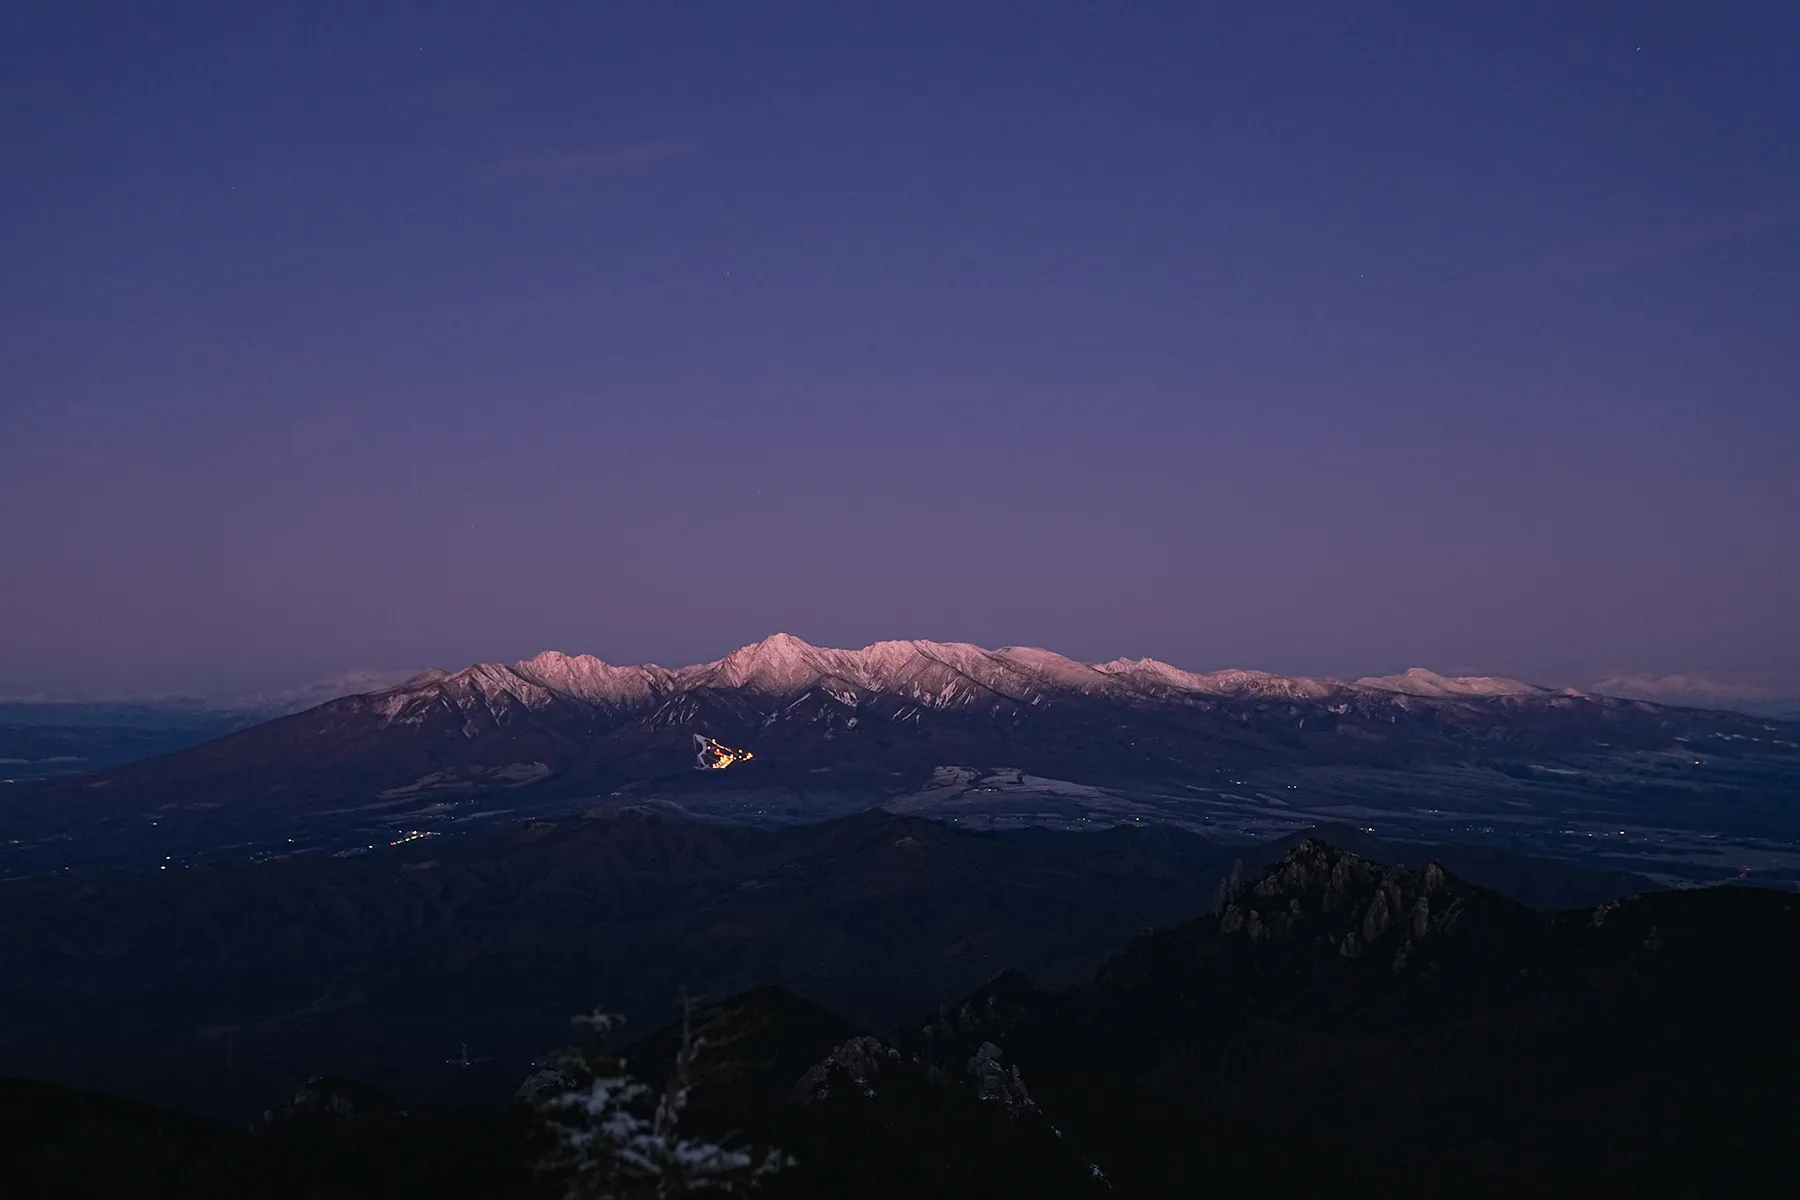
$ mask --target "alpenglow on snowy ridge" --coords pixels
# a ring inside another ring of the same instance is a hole
[[[1744,808],[1744,797],[1788,795],[1800,782],[1800,730],[1772,719],[1545,688],[1503,677],[1446,677],[1421,669],[1349,682],[1239,670],[1192,672],[1149,658],[1082,662],[1039,648],[891,640],[852,650],[825,648],[779,633],[714,661],[673,669],[547,651],[520,662],[424,672],[395,687],[337,699],[174,753],[67,780],[10,785],[9,836],[60,866],[71,852],[52,834],[77,818],[123,847],[140,828],[196,846],[273,843],[375,847],[404,831],[483,818],[640,810],[755,824],[799,823],[877,807],[992,827],[1044,824],[1076,829],[1161,820],[1227,838],[1272,835],[1321,821],[1431,838],[1455,832],[1548,852],[1575,838],[1634,839],[1664,864],[1676,852],[1701,867],[1726,853],[1738,870],[1800,871],[1768,847],[1787,808]],[[1754,816],[1735,849],[1691,834],[1695,809]]]
[[[1364,678],[1353,683],[1231,669],[1196,674],[1148,657],[1086,664],[1038,647],[1005,647],[993,651],[970,644],[913,640],[880,642],[855,650],[822,648],[780,632],[715,661],[674,669],[654,665],[616,666],[589,655],[547,651],[515,664],[481,663],[452,674],[433,670],[371,696],[385,719],[403,722],[447,694],[536,707],[562,698],[618,713],[640,709],[692,690],[741,690],[771,696],[793,695],[817,687],[850,705],[875,694],[901,697],[925,707],[943,709],[988,703],[1043,704],[1065,694],[1162,703],[1174,699],[1242,696],[1318,700],[1337,694],[1546,697],[1564,694],[1511,679],[1491,677],[1447,678],[1418,667],[1396,676]]]

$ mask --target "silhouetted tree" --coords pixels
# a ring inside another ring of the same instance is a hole
[[[552,1060],[552,1084],[540,1089],[536,1102],[558,1135],[543,1168],[566,1179],[568,1200],[647,1200],[703,1194],[736,1195],[754,1191],[766,1177],[792,1164],[788,1156],[773,1148],[760,1154],[701,1138],[685,1136],[680,1127],[693,1088],[698,1060],[709,1041],[693,1030],[691,1003],[683,996],[680,1040],[670,1074],[660,1091],[632,1076],[621,1058],[607,1049],[607,1038],[623,1023],[621,1016],[598,1009],[572,1020],[588,1031],[587,1045],[559,1052]]]

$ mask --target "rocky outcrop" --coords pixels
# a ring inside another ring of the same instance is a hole
[[[295,1122],[324,1122],[348,1124],[371,1122],[405,1115],[404,1111],[377,1090],[355,1081],[327,1075],[309,1078],[287,1103],[264,1113],[261,1124],[265,1127]]]
[[[1032,1100],[1016,1065],[1009,1067],[1004,1064],[1002,1050],[992,1042],[984,1042],[966,1064],[966,1075],[972,1082],[977,1096],[982,1102],[995,1105],[1013,1119],[1036,1113],[1038,1107]]]
[[[954,1047],[941,1042],[934,1046],[927,1043],[921,1052],[906,1054],[879,1039],[867,1036],[848,1039],[802,1076],[790,1093],[789,1102],[807,1106],[846,1097],[873,1100],[881,1093],[884,1079],[900,1075],[973,1098],[1014,1121],[1040,1116],[1017,1065],[1009,1065],[999,1044],[984,1039],[961,1063],[953,1057]]]
[[[901,1062],[899,1051],[872,1037],[863,1036],[850,1039],[836,1047],[825,1059],[808,1070],[794,1086],[789,1098],[791,1103],[806,1104],[815,1103],[846,1094],[873,1098],[883,1069]]]
[[[1391,947],[1397,972],[1405,969],[1415,943],[1453,930],[1465,905],[1462,897],[1452,894],[1450,878],[1436,861],[1414,870],[1375,864],[1316,839],[1306,839],[1252,882],[1246,882],[1238,863],[1221,886],[1215,908],[1219,935],[1261,942],[1315,935],[1335,946],[1340,957],[1356,960],[1377,946]]]

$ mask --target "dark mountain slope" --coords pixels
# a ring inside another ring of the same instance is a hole
[[[370,1096],[368,1089],[350,1085],[339,1090],[328,1079],[311,1082],[254,1129],[213,1124],[147,1105],[37,1082],[0,1079],[0,1194],[12,1200],[62,1200],[69,1197],[131,1197],[137,1200],[382,1200],[403,1196],[523,1200],[561,1196],[561,1189],[531,1169],[543,1143],[527,1112],[497,1109],[429,1110],[409,1115],[384,1105],[332,1111],[316,1102],[344,1095]]]
[[[1019,962],[1050,979],[1077,979],[1134,932],[1205,908],[1222,854],[1208,841],[1179,831],[1012,835],[966,833],[938,823],[876,812],[820,825],[765,831],[636,817],[532,826],[489,839],[417,844],[376,858],[308,856],[263,864],[26,880],[0,885],[0,940],[10,967],[0,975],[0,1069],[165,1100],[206,1112],[258,1111],[296,1079],[324,1070],[367,1080],[405,1097],[505,1094],[541,1051],[561,1039],[569,1015],[599,1003],[658,1021],[682,987],[712,997],[771,982],[785,983],[876,1029]],[[465,1041],[476,1065],[447,1067]]]
[[[1542,914],[1461,880],[1441,867],[1387,868],[1309,838],[1254,876],[1222,879],[1210,915],[1141,935],[1079,986],[1048,991],[1009,971],[880,1040],[796,994],[766,987],[698,1007],[693,1020],[715,1049],[702,1061],[692,1114],[694,1132],[785,1147],[800,1163],[773,1180],[769,1196],[1169,1196],[1219,1191],[1356,1196],[1732,1195],[1758,1189],[1788,1166],[1800,1103],[1800,898],[1734,887],[1638,896],[1589,910]],[[145,1195],[386,1195],[431,1179],[432,1194],[534,1194],[527,1165],[537,1145],[519,1108],[404,1114],[366,1089],[322,1079],[305,1087],[251,1138],[136,1107],[25,1084],[0,1093],[34,1106],[6,1178],[97,1179],[85,1160],[115,1153],[114,1188]],[[827,826],[828,837],[763,855],[757,834],[696,827],[645,840],[625,822],[571,831],[536,827],[482,868],[485,886],[529,890],[519,866],[558,860],[547,887],[578,885],[585,856],[631,887],[664,875],[696,880],[739,868],[820,876],[833,914],[894,894],[918,898],[908,879],[955,891],[976,867],[1001,894],[1041,876],[1074,893],[1084,877],[1055,856],[1056,834],[985,838],[874,815]],[[1094,848],[1112,891],[1182,850],[1178,833],[1067,839]],[[656,1082],[678,1035],[652,1021],[652,1033],[625,1051],[634,1071]],[[417,994],[393,1021],[431,1021],[430,995]],[[861,914],[884,939],[900,928],[877,909]],[[566,1007],[536,1050],[567,1041]],[[497,1062],[509,1093],[532,1065]],[[1027,888],[1046,925],[1068,914]],[[39,942],[29,961],[75,950]],[[431,994],[476,982],[431,980]],[[102,1019],[134,1012],[127,994]],[[668,992],[646,1010],[670,1014]],[[429,1094],[452,1098],[441,1076]],[[585,836],[597,842],[561,860]]]
[[[1140,938],[1083,987],[1052,994],[1008,975],[900,1037],[902,1046],[949,1061],[990,1040],[1019,1065],[1047,1110],[1063,1116],[1103,1164],[1133,1144],[1132,1124],[1171,1110],[1246,1120],[1257,1126],[1386,1153],[1461,1161],[1505,1177],[1556,1170],[1619,1171],[1651,1157],[1686,1169],[1722,1146],[1746,1155],[1773,1155],[1800,1110],[1800,1036],[1791,1019],[1800,989],[1800,902],[1787,894],[1731,888],[1649,895],[1588,911],[1544,915],[1462,882],[1433,864],[1418,870],[1381,867],[1309,840],[1251,881],[1228,886],[1214,915]],[[1098,1092],[1111,1097],[1100,1111],[1087,1099]]]
[[[1590,908],[1625,896],[1667,890],[1665,885],[1640,874],[1597,866],[1582,866],[1510,852],[1494,847],[1403,842],[1379,838],[1349,826],[1328,824],[1259,845],[1244,855],[1242,860],[1255,871],[1282,858],[1307,839],[1316,839],[1374,862],[1395,866],[1419,868],[1434,860],[1457,877],[1542,911]]]
[[[1080,979],[1135,932],[1203,912],[1233,857],[1258,857],[1170,827],[1120,827],[1082,835],[1037,828],[993,834],[876,811],[816,825],[767,830],[638,816],[533,824],[474,838],[419,841],[362,857],[301,856],[265,863],[55,877],[0,883],[0,934],[11,968],[0,976],[0,1068],[225,1112],[258,1109],[295,1079],[322,1069],[367,1079],[409,1097],[432,1091],[475,1098],[500,1094],[573,1014],[601,1001],[639,1018],[659,1019],[683,986],[703,998],[774,982],[789,985],[872,1028],[882,1028],[1013,965],[1053,983]],[[465,1041],[478,1063],[451,1069]],[[1543,864],[1553,880],[1570,869]]]

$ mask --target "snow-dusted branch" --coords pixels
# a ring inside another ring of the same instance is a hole
[[[693,1031],[691,1005],[684,995],[680,1042],[670,1074],[660,1093],[632,1076],[621,1058],[606,1051],[605,1040],[623,1024],[620,1016],[598,1009],[573,1019],[591,1033],[588,1046],[560,1053],[553,1066],[567,1086],[547,1089],[537,1102],[558,1136],[544,1167],[566,1178],[568,1200],[645,1200],[701,1194],[730,1195],[751,1192],[767,1176],[791,1164],[787,1156],[773,1149],[756,1156],[747,1150],[683,1135],[679,1124],[690,1099],[698,1058],[708,1042]]]

